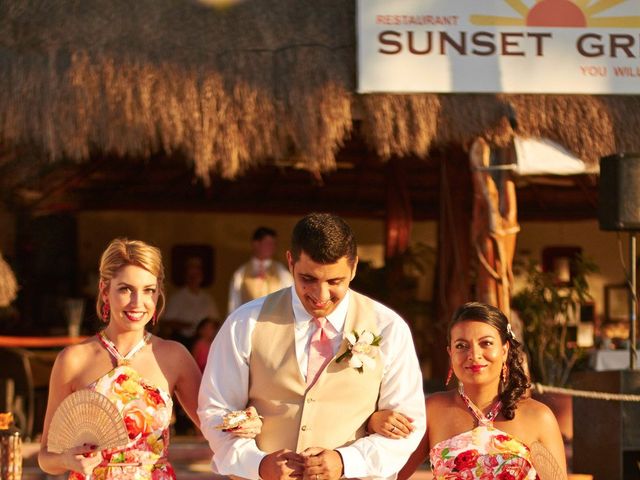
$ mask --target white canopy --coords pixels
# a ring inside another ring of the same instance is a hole
[[[587,173],[587,168],[584,162],[580,159],[576,157],[562,146],[548,139],[540,139],[515,137],[514,141],[517,163],[514,167],[515,172],[520,176],[531,175],[574,175]]]

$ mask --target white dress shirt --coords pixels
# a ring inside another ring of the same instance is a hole
[[[194,292],[187,287],[182,287],[169,297],[164,315],[165,319],[182,321],[190,324],[179,330],[182,335],[186,337],[190,337],[194,336],[198,323],[205,318],[209,318],[213,320],[220,319],[218,308],[211,294],[206,291],[201,289],[196,292]]]
[[[293,279],[288,269],[280,262],[269,259],[261,260],[253,256],[250,261],[253,271],[259,271],[261,266],[264,271],[268,270],[273,263],[276,269],[276,273],[280,283],[278,290],[292,285]],[[232,276],[229,289],[228,312],[230,314],[242,304],[241,293],[242,283],[244,279],[245,263],[236,270]]]
[[[242,439],[213,428],[221,423],[223,415],[230,410],[246,409],[248,403],[249,359],[251,352],[251,336],[264,301],[264,297],[243,305],[229,316],[218,333],[211,348],[200,388],[198,412],[202,431],[214,453],[212,464],[214,471],[227,475],[234,475],[249,479],[259,479],[259,466],[266,453],[260,450],[253,439]],[[384,361],[378,408],[399,411],[414,420],[415,431],[405,439],[390,439],[377,434],[369,435],[337,450],[341,454],[344,466],[343,476],[349,478],[394,478],[419,443],[426,429],[425,403],[420,369],[408,325],[394,312],[381,304],[374,302],[378,334],[382,336],[379,361]],[[292,301],[295,320],[295,333],[296,355],[301,373],[306,376],[309,342],[316,328],[292,287]],[[351,293],[347,294],[327,318],[332,326],[340,333],[333,340],[334,353],[339,349]]]

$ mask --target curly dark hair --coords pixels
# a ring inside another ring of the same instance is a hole
[[[354,233],[349,225],[339,216],[328,213],[310,213],[297,222],[292,232],[291,245],[291,252],[294,261],[298,261],[303,250],[315,263],[326,264],[335,263],[341,258],[346,256],[350,265],[354,265],[357,255],[357,246]]]
[[[509,420],[514,418],[517,404],[525,395],[530,386],[529,379],[523,367],[524,354],[522,350],[522,344],[518,342],[512,332],[507,318],[501,310],[493,306],[478,302],[468,302],[457,309],[448,325],[447,332],[447,345],[451,344],[451,331],[454,325],[464,321],[477,321],[485,323],[493,327],[498,331],[503,345],[508,342],[509,348],[506,362],[508,373],[506,384],[500,379],[501,386],[499,398],[502,403],[501,412],[504,417]]]

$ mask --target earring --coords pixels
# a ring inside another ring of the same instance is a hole
[[[450,365],[446,379],[445,386],[448,386],[451,380],[453,375],[453,371],[451,366]]]
[[[502,377],[503,385],[506,385],[508,378],[508,368],[506,363],[503,363],[502,372]]]
[[[103,322],[108,323],[110,318],[110,308],[108,303],[106,301],[103,305],[102,310],[102,318]]]
[[[152,325],[155,326],[157,322],[157,312],[154,312],[154,313],[151,320]]]

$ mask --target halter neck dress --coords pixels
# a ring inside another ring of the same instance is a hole
[[[531,452],[525,444],[507,433],[493,427],[493,420],[499,411],[500,403],[486,417],[461,391],[460,394],[477,423],[475,428],[438,443],[431,449],[429,454],[434,479],[439,480],[445,479],[484,480],[540,480],[531,462]]]
[[[120,355],[115,346],[102,332],[97,338],[114,359],[116,364],[114,368],[87,387],[107,396],[118,408],[124,419],[130,440],[125,448],[101,451],[103,460],[93,471],[88,477],[73,471],[68,478],[72,480],[176,480],[175,473],[167,458],[169,443],[169,429],[173,403],[169,393],[153,385],[140,376],[138,372],[129,365],[129,360],[147,344],[151,336],[149,333],[125,356]]]

